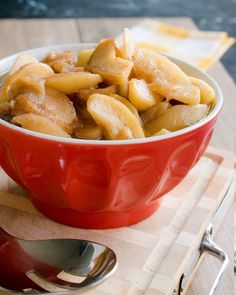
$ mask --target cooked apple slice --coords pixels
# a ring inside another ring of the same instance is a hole
[[[96,125],[89,125],[82,128],[80,128],[75,131],[75,137],[77,138],[93,140],[98,140],[102,138],[103,136],[103,130],[100,126]]]
[[[157,136],[166,134],[170,134],[171,132],[169,130],[162,128],[164,129],[162,129],[153,135],[153,136]]]
[[[128,60],[132,60],[133,54],[134,56],[135,49],[135,45],[131,37],[131,35],[129,29],[125,28],[123,31],[122,38],[122,44],[121,53],[121,57]]]
[[[134,54],[133,59],[134,64],[133,71],[136,78],[141,79],[145,79],[148,83],[152,83],[154,82],[156,78],[157,66],[155,60],[153,59],[148,58],[141,49],[136,49]]]
[[[17,116],[12,118],[12,123],[19,125],[26,129],[37,132],[61,137],[65,137],[70,138],[70,135],[67,133],[56,124],[48,119],[42,116],[30,113],[29,114],[25,114]]]
[[[94,51],[94,47],[93,49],[88,49],[80,50],[78,54],[78,64],[76,64],[80,67],[82,67],[86,68],[88,64],[88,62],[90,58]]]
[[[114,86],[110,86],[103,88],[99,88],[95,89],[95,88],[86,89],[82,89],[78,91],[79,97],[84,100],[87,100],[89,96],[96,93],[100,94],[111,95],[115,93],[116,93],[116,87]]]
[[[74,52],[68,50],[66,51],[53,51],[49,53],[43,61],[43,62],[47,64],[57,73],[74,71],[74,69],[77,64],[77,57],[75,53],[74,55]]]
[[[140,116],[143,122],[146,123],[151,121],[160,116],[171,107],[170,103],[163,101],[164,102],[157,103],[140,114]]]
[[[46,86],[55,88],[56,89],[64,93],[65,94],[69,94],[76,93],[81,89],[94,87],[98,85],[98,83],[102,82],[102,78],[100,75],[87,72],[69,72],[67,73],[62,73],[56,74],[46,79]]]
[[[30,63],[34,63],[36,62],[37,64],[38,60],[33,56],[28,54],[21,54],[23,55],[19,55],[15,60],[9,72],[9,76],[13,74],[20,68],[24,65]]]
[[[193,77],[190,77],[190,79],[193,85],[197,86],[200,90],[200,100],[201,104],[211,104],[215,102],[216,100],[216,96],[215,92],[211,86],[204,81]]]
[[[160,97],[155,97],[148,87],[148,86],[145,80],[139,80],[134,78],[129,81],[129,92],[128,97],[131,102],[139,111],[143,111],[154,105],[159,101],[160,103],[161,99]]]
[[[194,85],[192,84],[183,84],[185,85],[179,84],[162,84],[161,86],[159,82],[155,82],[152,84],[150,84],[150,89],[166,97],[167,101],[168,100],[174,99],[185,104],[191,105],[195,105],[200,103],[200,89]]]
[[[42,92],[44,88],[41,80],[53,75],[55,74],[52,69],[47,65],[42,63],[38,63],[34,62],[35,63],[29,63],[25,65],[20,68],[13,74],[7,78],[1,90],[0,95],[0,101],[8,101],[14,98],[20,94],[29,90],[37,92],[38,94]]]
[[[189,84],[190,82],[189,77],[174,63],[164,56],[150,50],[143,49],[136,50],[133,58],[134,64],[134,71],[138,76],[142,76],[144,80],[148,75],[150,82],[154,82],[156,79],[161,80],[165,79],[167,83],[176,84],[180,83],[183,84]]]
[[[58,60],[62,60],[67,63],[72,64],[76,64],[78,59],[77,58],[76,54],[72,51],[68,50],[62,51],[59,50],[59,51],[54,50],[56,51],[51,51],[43,60],[43,62],[49,65],[55,61]]]
[[[85,71],[84,67],[82,67],[76,66],[78,67],[74,67],[73,72],[85,72]]]
[[[44,96],[39,96],[34,93],[28,92],[30,93],[24,93],[17,96],[14,101],[11,102],[12,111],[12,115],[15,116],[16,116],[28,113],[42,114],[42,109],[41,105],[43,104],[44,100]]]
[[[13,99],[17,97],[18,95],[26,93],[33,93],[38,96],[44,96],[45,90],[45,80],[41,79],[38,80],[29,78],[30,77],[22,77],[21,79],[20,77],[14,85],[12,85],[10,92],[11,99]]]
[[[140,123],[141,121],[141,120],[138,112],[136,108],[125,98],[119,95],[115,94],[111,94],[110,96],[114,97],[114,98],[122,103],[127,106],[130,111],[134,114],[139,121]]]
[[[116,47],[114,39],[107,39],[100,42],[94,51],[88,63],[87,69],[91,72],[99,74],[103,77],[104,81],[109,84],[116,85],[120,85],[127,81],[131,71],[133,67],[133,62],[128,60],[123,59],[119,57],[116,57]]]
[[[69,98],[62,93],[52,88],[46,87],[45,93],[45,97],[39,97],[32,93],[27,93],[19,95],[15,100],[12,110],[13,115],[19,115],[28,113],[32,113],[40,115],[46,117],[58,125],[67,132],[70,133],[72,132],[72,128],[73,122],[77,119],[75,110],[73,105]]]
[[[66,131],[70,133],[72,130],[73,123],[77,120],[76,112],[72,102],[71,102],[67,96],[60,92],[52,88],[46,87],[45,91],[45,95],[44,104],[43,102],[42,108],[44,112],[44,116],[46,116],[53,121],[59,125]]]
[[[118,91],[119,95],[123,97],[128,98],[129,85],[129,81],[128,80],[122,84],[118,86]]]
[[[179,130],[192,125],[198,122],[203,118],[207,116],[209,109],[207,105],[198,104],[193,106],[181,105],[177,105],[170,108],[161,116],[147,123],[144,127],[146,135],[151,136],[159,131],[164,128],[172,132],[178,130]]]
[[[98,125],[102,127],[104,131],[104,135],[106,139],[116,139],[122,131],[128,128],[129,132],[126,132],[126,138],[140,138],[145,137],[141,126],[138,120],[124,104],[116,100],[112,97],[104,95],[98,94],[94,94],[89,97],[87,103],[87,107],[89,112]]]
[[[115,136],[114,140],[119,140],[132,139],[133,137],[131,131],[128,127],[124,127],[124,128],[120,130],[116,137]]]
[[[189,78],[176,64],[172,62],[167,58],[149,50],[142,50],[138,49],[140,50],[136,50],[134,57],[134,71],[136,76],[145,79],[152,84],[150,89],[160,94],[168,99],[168,100],[175,99],[186,104],[194,105],[200,103],[200,93],[199,88],[192,84]]]

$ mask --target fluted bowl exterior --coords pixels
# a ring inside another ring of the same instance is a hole
[[[110,228],[129,225],[144,219],[154,212],[159,207],[159,198],[172,189],[183,179],[203,154],[209,142],[222,105],[222,95],[217,85],[208,75],[197,69],[176,59],[171,59],[191,75],[201,78],[210,83],[217,93],[217,103],[210,115],[200,123],[169,135],[136,140],[114,141],[97,141],[66,139],[44,135],[29,131],[0,120],[0,163],[2,167],[10,177],[27,190],[32,201],[37,208],[48,217],[62,223],[77,227],[90,228]],[[39,58],[52,50],[59,48],[77,50],[91,47],[91,45],[81,44],[72,45],[54,46],[28,51]],[[7,72],[15,56],[0,61],[0,68]]]

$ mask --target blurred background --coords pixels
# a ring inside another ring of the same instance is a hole
[[[191,17],[200,29],[204,30],[223,31],[227,31],[232,37],[236,37],[236,0],[213,0],[215,1],[205,0],[89,0],[11,0],[6,1],[0,1],[0,18],[68,18],[109,17],[157,17],[165,16],[176,17],[182,16]],[[222,58],[223,63],[236,82],[236,64],[235,60],[236,54],[236,46],[233,46]]]

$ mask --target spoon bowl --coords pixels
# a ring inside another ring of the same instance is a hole
[[[102,282],[115,272],[117,265],[117,261],[115,253],[109,248],[103,245],[89,241],[74,239],[54,239],[29,241],[16,238],[10,235],[0,227],[0,259],[1,263],[0,272],[0,294],[7,293],[27,294],[52,293],[74,291],[83,288],[96,285]]]

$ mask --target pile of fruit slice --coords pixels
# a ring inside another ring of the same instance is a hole
[[[93,49],[82,50],[77,54],[70,51],[58,52],[50,52],[41,63],[32,55],[21,55],[17,57],[0,91],[0,116],[5,120],[27,129],[51,135],[95,140],[104,139],[110,140],[142,138],[149,136],[157,136],[176,131],[195,124],[208,115],[216,100],[215,92],[206,82],[189,76],[174,63],[167,58],[153,51],[136,48],[131,38],[129,30],[125,29],[123,33],[120,47],[113,38],[103,40]]]

